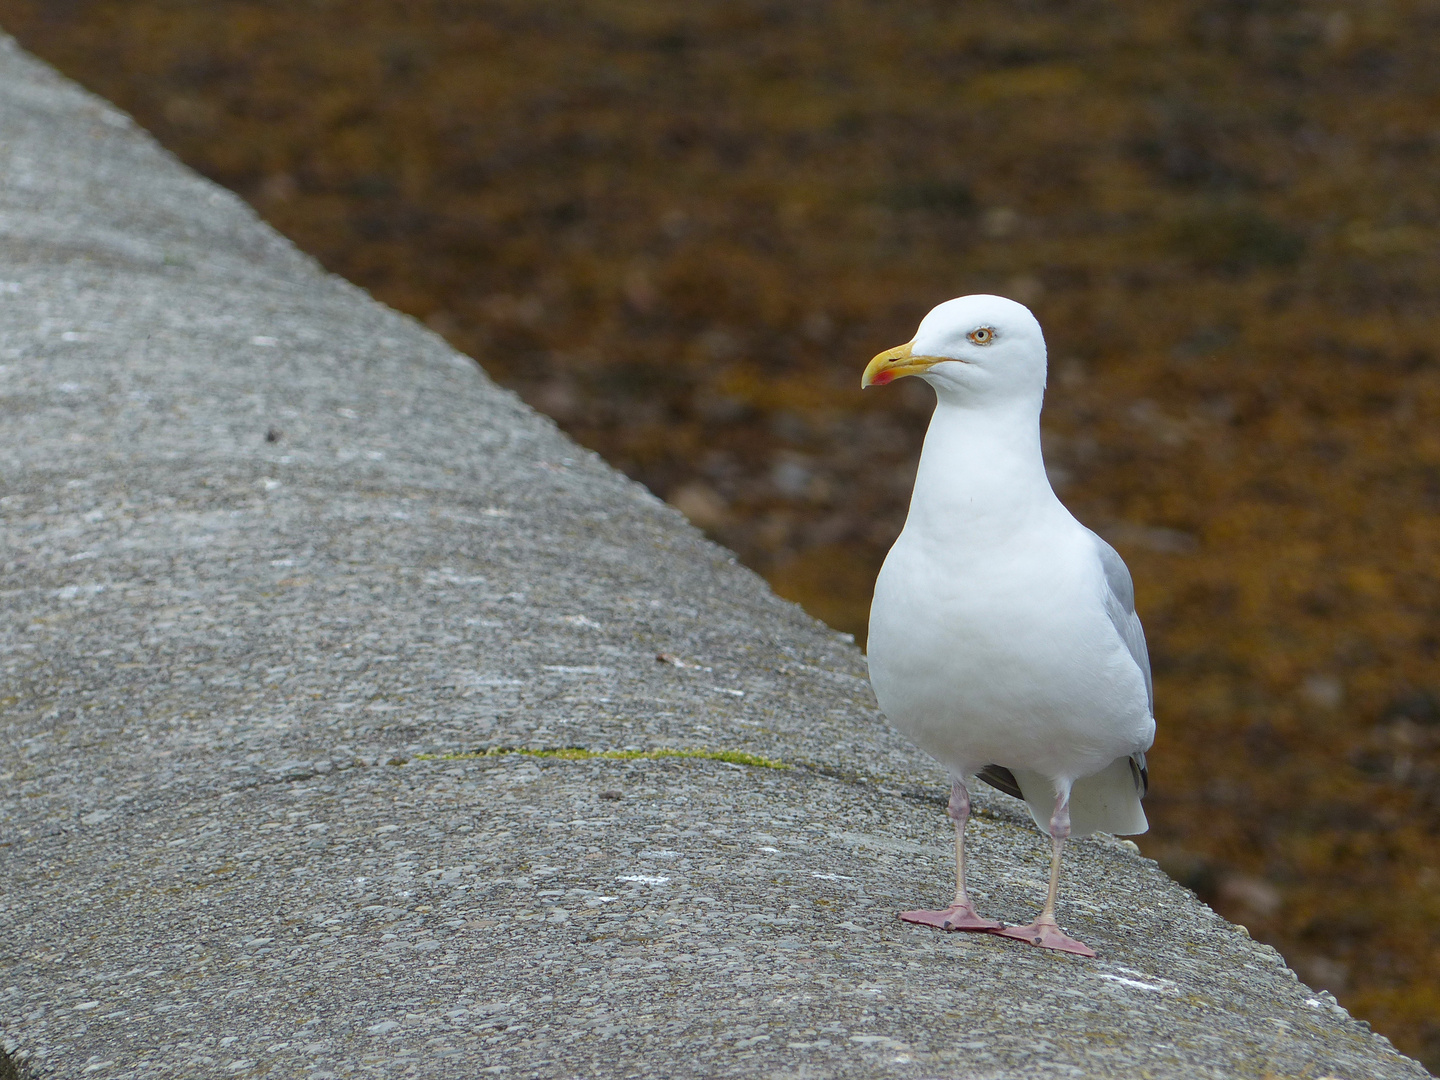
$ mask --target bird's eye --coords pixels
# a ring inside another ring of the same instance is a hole
[[[968,339],[975,344],[984,346],[989,344],[993,341],[995,334],[994,329],[987,327],[981,327],[974,330],[967,335]]]

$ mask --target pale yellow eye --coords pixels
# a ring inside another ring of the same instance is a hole
[[[968,339],[975,344],[984,346],[990,344],[994,338],[994,329],[987,327],[981,327],[971,332],[967,335]]]

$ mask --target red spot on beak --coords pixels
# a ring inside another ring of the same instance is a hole
[[[894,380],[894,373],[887,371],[883,371],[876,374],[871,381],[872,385],[883,386]]]

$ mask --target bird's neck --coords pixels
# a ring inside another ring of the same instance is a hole
[[[1000,541],[1060,507],[1044,470],[1037,404],[1023,401],[977,408],[939,400],[925,438],[905,530],[947,545],[972,541]]]

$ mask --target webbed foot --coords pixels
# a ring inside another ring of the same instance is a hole
[[[947,931],[960,931],[997,932],[1003,928],[1004,924],[978,916],[972,904],[953,904],[942,910],[920,910],[900,912],[897,916],[903,921],[919,925],[924,925]]]
[[[991,931],[998,936],[1002,936],[1026,942],[1038,947],[1053,949],[1093,958],[1097,954],[1089,947],[1063,933],[1053,919],[1046,919],[1042,917],[1026,926],[1007,926]]]

